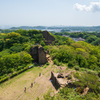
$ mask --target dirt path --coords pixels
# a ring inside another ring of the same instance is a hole
[[[51,69],[52,61],[49,66],[46,68],[39,68],[33,69],[31,70],[30,68],[30,71],[24,73],[24,76],[22,73],[22,76],[20,75],[10,80],[2,85],[0,85],[0,100],[36,100],[37,97],[40,97],[42,99],[44,94],[49,90],[53,89],[52,90],[56,93],[56,91],[49,79],[50,79],[50,76],[52,68]],[[34,84],[33,85],[32,89],[30,86],[32,81],[34,83],[34,79],[36,83]],[[24,89],[25,85],[27,88],[26,93],[24,93]],[[42,74],[39,78],[39,72],[43,73]]]
[[[52,89],[55,93],[56,91],[49,79],[50,79],[50,71],[51,73],[50,69],[48,73],[48,70],[46,74],[45,72],[45,75],[41,75],[41,76],[36,78],[35,81],[35,85],[34,83],[32,89],[30,86],[27,90],[25,94],[23,91],[23,94],[17,99],[15,100],[32,100],[30,99],[36,100],[37,96],[38,97],[42,98],[43,97],[43,93],[44,94],[50,89]],[[28,99],[26,99],[27,97],[27,95],[29,95]],[[42,73],[45,71],[44,69]],[[46,71],[48,69],[47,67]],[[48,75],[49,75],[49,76],[48,77]],[[46,78],[46,76],[47,76],[47,77]]]

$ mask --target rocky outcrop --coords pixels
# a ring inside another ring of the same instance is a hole
[[[51,79],[53,84],[56,89],[60,88],[60,84],[57,79],[55,73],[51,72]]]
[[[33,63],[34,62],[41,64],[45,64],[47,62],[46,53],[47,52],[45,52],[43,47],[35,46],[33,47],[31,47],[30,50],[30,55],[31,55],[33,59]]]
[[[48,31],[43,31],[43,38],[45,38],[45,44],[48,45],[52,44],[53,41],[55,41],[55,38],[51,35],[50,34]]]
[[[65,75],[61,74],[62,73],[57,73],[51,72],[51,79],[53,84],[56,88],[57,89],[61,87],[64,87],[70,83],[73,82],[73,81],[66,79]]]
[[[51,79],[52,83],[56,89],[59,89],[61,87],[66,87],[68,85],[70,87],[76,87],[73,83],[76,81],[74,80],[76,79],[72,78],[72,74],[71,71],[69,72],[65,73],[67,72],[59,73],[57,73],[51,72],[51,76],[50,81]]]
[[[38,60],[39,64],[45,64],[47,62],[46,53],[47,52],[45,52],[43,47],[38,47]]]
[[[88,87],[80,88],[82,87],[78,87],[73,83],[76,81],[80,81],[75,79],[76,78],[72,78],[72,71],[68,73],[63,73],[65,72],[61,73],[57,73],[51,72],[51,78],[50,79],[55,88],[58,89],[61,87],[66,87],[67,86],[71,88],[74,88],[76,92],[82,93],[80,94],[84,96],[88,93],[89,89]]]
[[[37,63],[39,62],[38,53],[38,46],[33,46],[35,47],[31,47],[30,50],[30,54],[34,60],[34,62],[38,62]]]

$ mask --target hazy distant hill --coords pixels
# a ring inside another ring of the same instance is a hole
[[[13,30],[22,29],[28,30],[31,29],[44,30],[49,30],[53,31],[58,30],[62,32],[68,31],[69,32],[80,32],[87,31],[94,32],[92,31],[100,32],[100,26],[87,26],[89,27],[83,26],[50,26],[52,27],[44,26],[32,26],[34,27],[30,26],[21,26],[19,27],[13,27],[9,29]]]
[[[39,30],[46,29],[46,27],[44,26],[33,26],[35,27],[29,26],[22,26],[18,27],[15,27],[9,28],[14,30],[19,29],[27,29],[25,30],[34,29],[38,29]]]

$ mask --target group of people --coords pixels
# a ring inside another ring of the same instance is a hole
[[[33,81],[31,84],[31,89],[33,86]],[[26,94],[26,88],[25,86],[24,91]],[[39,73],[39,78],[41,75],[41,73]],[[34,85],[36,83],[34,80]]]
[[[30,87],[32,88],[33,86],[33,82],[32,82]],[[26,94],[26,88],[25,86],[24,91]],[[35,80],[34,83],[35,85]]]

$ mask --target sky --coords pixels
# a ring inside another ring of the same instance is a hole
[[[65,26],[100,26],[100,0],[0,0],[0,26],[6,26],[4,25],[15,26],[62,26],[60,25]]]

